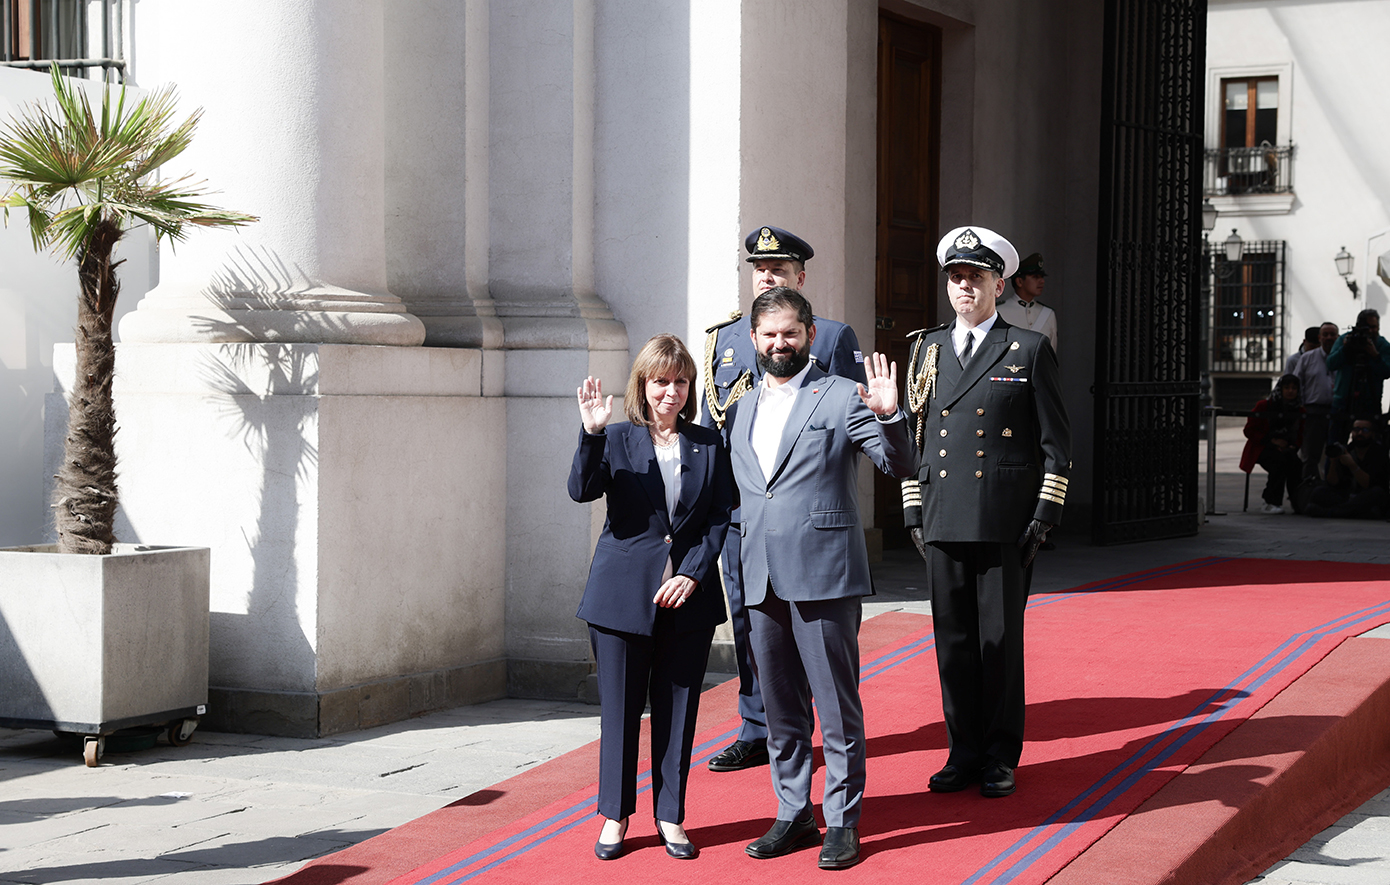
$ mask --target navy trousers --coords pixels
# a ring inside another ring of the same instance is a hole
[[[651,706],[652,793],[655,817],[670,823],[683,823],[686,790],[700,695],[714,628],[680,632],[665,628],[659,612],[652,637],[588,626],[597,668],[601,718],[599,814],[612,820],[624,820],[636,810],[637,768],[641,719],[649,697]]]

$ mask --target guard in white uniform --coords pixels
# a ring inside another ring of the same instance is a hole
[[[1038,332],[1047,336],[1055,353],[1058,347],[1057,322],[1054,310],[1038,300],[1045,285],[1046,274],[1043,263],[1043,256],[1036,252],[1029,255],[1021,261],[1018,270],[1012,278],[1012,292],[1007,291],[997,302],[997,312],[1011,325]]]

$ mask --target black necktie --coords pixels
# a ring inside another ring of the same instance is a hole
[[[964,347],[959,356],[959,360],[962,367],[967,365],[972,355],[974,337],[972,333],[967,333],[967,339]]]

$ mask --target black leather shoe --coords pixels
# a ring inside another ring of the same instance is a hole
[[[693,859],[698,857],[700,851],[691,842],[675,843],[668,841],[665,837],[661,826],[661,822],[658,818],[655,822],[658,838],[661,844],[665,846],[666,853],[674,859]]]
[[[844,869],[854,866],[860,859],[858,828],[848,827],[828,827],[818,861],[818,868],[832,870]]]
[[[789,821],[777,820],[765,835],[747,846],[745,850],[749,856],[760,859],[779,857],[821,842],[821,834],[813,817],[803,821]]]
[[[613,860],[622,856],[625,852],[624,839],[628,823],[624,821],[621,827],[619,841],[615,843],[604,843],[600,841],[595,843],[595,856],[601,860]]]
[[[709,760],[708,769],[716,772],[740,770],[768,764],[769,758],[765,741],[751,741],[736,740],[733,744]]]
[[[982,796],[993,798],[1005,797],[1015,793],[1016,785],[1012,768],[1002,763],[996,762],[988,766],[982,774],[980,791]]]
[[[929,779],[929,789],[934,792],[956,792],[964,789],[979,780],[979,774],[977,770],[964,768],[949,762]]]
[[[624,853],[624,842],[612,843],[595,842],[595,855],[601,860],[613,860],[621,857]]]

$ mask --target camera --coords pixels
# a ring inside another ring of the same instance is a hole
[[[1333,442],[1325,446],[1325,456],[1329,458],[1338,458],[1343,454],[1347,453],[1347,449],[1345,445]]]

